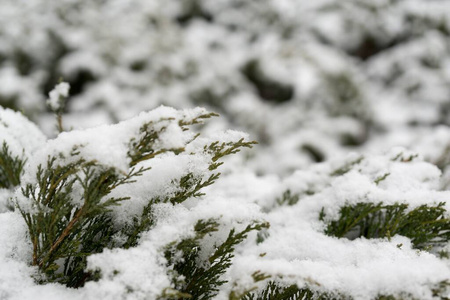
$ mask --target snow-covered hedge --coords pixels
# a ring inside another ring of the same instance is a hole
[[[450,7],[447,0],[121,0],[93,1],[2,0],[0,4],[0,299],[318,299],[450,299],[449,231],[450,141]],[[238,155],[229,155],[253,145]]]
[[[21,115],[8,109],[0,109],[3,147],[0,158],[0,294],[2,299],[311,299],[316,297],[346,299],[381,299],[385,297],[421,299],[447,299],[450,274],[448,259],[450,248],[449,192],[440,190],[441,171],[416,154],[399,148],[380,156],[352,154],[345,158],[315,165],[282,179],[273,175],[258,177],[248,170],[226,172],[220,179],[221,158],[253,145],[243,133],[231,131],[204,136],[192,132],[189,127],[215,115],[200,108],[180,111],[165,106],[118,124],[60,133],[55,139],[47,140],[37,127]]]
[[[72,85],[72,96],[66,110],[68,127],[85,128],[106,123],[116,123],[163,104],[178,108],[205,106],[222,114],[222,129],[232,127],[251,133],[261,144],[260,151],[254,153],[248,163],[259,173],[288,174],[296,169],[356,150],[368,148],[380,150],[399,145],[410,147],[423,146],[417,141],[433,132],[436,125],[448,125],[449,47],[449,5],[447,1],[409,0],[353,0],[281,1],[261,0],[153,0],[118,0],[89,2],[76,0],[55,1],[35,0],[26,1],[3,0],[0,12],[0,104],[25,111],[48,134],[52,134],[53,126],[42,104],[53,87],[62,78]],[[273,156],[280,157],[277,164],[261,163]]]

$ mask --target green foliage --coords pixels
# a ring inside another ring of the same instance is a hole
[[[354,298],[341,294],[333,294],[314,291],[309,288],[300,288],[296,285],[285,286],[273,281],[269,281],[263,290],[255,292],[249,292],[243,296],[238,298],[234,298],[230,297],[230,300],[314,300],[349,300]],[[448,282],[446,281],[440,283],[437,287],[433,289],[433,296],[443,300],[449,299],[444,296],[445,290],[448,286]],[[380,300],[391,300],[414,299],[409,295],[380,295],[373,299]]]
[[[315,194],[315,191],[313,189],[309,189],[302,191],[294,193],[289,189],[287,189],[279,196],[275,199],[274,203],[273,203],[269,206],[263,208],[263,211],[268,212],[272,211],[274,209],[284,206],[292,206],[298,203],[302,197],[305,197],[310,196]],[[264,231],[263,231],[258,234],[259,239],[260,237],[262,242],[265,238],[264,235],[268,234]]]
[[[325,295],[320,295],[315,293],[307,288],[302,288],[300,289],[297,285],[283,286],[273,281],[270,281],[263,290],[256,293],[249,293],[241,298],[239,300],[299,300],[322,299],[334,299],[328,297],[324,294]]]
[[[283,286],[276,282],[270,281],[263,290],[256,292],[248,293],[244,296],[240,298],[230,298],[230,300],[307,300],[349,300],[354,298],[341,294],[336,294],[324,293],[313,291],[307,287],[303,288],[299,288],[297,285]],[[449,281],[443,281],[432,289],[433,295],[435,298],[443,300],[448,300],[449,298],[445,296],[446,294],[446,290],[450,285]],[[392,300],[415,299],[408,295],[402,294],[400,295],[380,295],[375,298],[377,300]]]
[[[213,173],[206,179],[201,176],[189,173],[176,180],[171,183],[177,187],[177,191],[173,194],[162,197],[158,197],[152,198],[144,208],[141,216],[135,216],[131,225],[124,228],[122,232],[128,237],[123,247],[127,248],[135,246],[139,239],[141,233],[146,231],[153,225],[152,208],[155,204],[162,203],[170,203],[174,205],[183,202],[189,198],[202,196],[201,190],[206,187],[214,183],[219,177],[221,173]],[[182,153],[186,149],[167,149],[155,150],[155,144],[159,137],[160,133],[164,131],[166,127],[162,126],[159,132],[151,128],[154,123],[144,125],[141,129],[141,140],[132,139],[130,143],[133,150],[128,152],[132,166],[143,160],[151,159],[159,154],[170,151],[176,154]],[[203,147],[204,153],[212,157],[209,167],[210,172],[216,169],[223,163],[218,160],[228,155],[239,152],[241,147],[251,148],[256,142],[247,142],[242,139],[236,142],[224,142],[220,143],[217,141]],[[188,130],[187,126],[202,123],[203,120],[217,115],[213,113],[207,113],[199,116],[188,121],[179,120],[178,125],[184,130]],[[197,134],[194,139],[198,137]]]
[[[450,299],[448,296],[448,290],[450,287],[450,281],[448,280],[444,280],[433,286],[431,289],[432,294],[434,298],[432,299],[448,300]],[[419,298],[416,298],[409,294],[403,293],[401,293],[397,295],[380,295],[375,299],[378,300],[404,300],[408,299],[415,300],[419,300]]]
[[[262,99],[276,103],[283,103],[291,100],[294,96],[294,87],[291,85],[283,83],[268,77],[263,71],[259,61],[255,59],[248,62],[241,70],[244,76],[254,85],[257,90],[259,95]]]
[[[187,126],[198,124],[202,124],[205,119],[208,119],[212,117],[216,117],[219,116],[218,114],[210,112],[211,113],[206,113],[204,114],[193,118],[188,121],[182,120],[179,121],[178,124],[184,131],[188,130]]]
[[[4,140],[0,153],[0,188],[12,188],[20,184],[20,179],[26,160],[25,158],[13,155],[10,151],[8,146]]]
[[[333,176],[340,176],[345,174],[350,171],[353,167],[354,166],[360,163],[363,159],[363,157],[361,156],[341,166],[333,171],[330,175]]]
[[[184,148],[158,149],[157,144],[160,139],[160,135],[166,131],[167,127],[174,119],[169,118],[167,119],[161,119],[157,122],[150,122],[143,125],[140,129],[140,137],[138,138],[133,137],[130,141],[130,151],[127,153],[131,161],[130,165],[133,166],[143,161],[151,159],[160,154],[167,152],[172,152],[176,154],[184,152]],[[187,126],[201,123],[205,119],[215,116],[217,115],[213,113],[207,113],[187,121],[179,120],[178,125],[184,130],[188,130]]]
[[[60,133],[64,131],[63,122],[62,118],[66,107],[66,96],[64,96],[60,94],[58,100],[58,104],[54,106],[54,105],[50,104],[50,102],[47,102],[49,110],[51,110],[54,114],[56,118],[56,128],[58,131]],[[63,84],[63,80],[61,77],[59,80],[59,84]],[[50,98],[51,96],[51,92],[50,92]],[[56,86],[55,89],[57,88]]]
[[[255,141],[247,142],[243,138],[236,142],[223,142],[221,143],[217,141],[210,144],[211,145],[204,146],[204,151],[212,156],[212,162],[209,168],[211,171],[217,169],[224,162],[216,162],[221,158],[225,156],[239,152],[241,148],[252,148],[253,145],[258,144]]]
[[[333,95],[333,99],[337,102],[332,104],[329,109],[332,115],[341,116],[341,115],[352,116],[358,118],[364,118],[365,109],[364,105],[363,96],[360,91],[351,78],[350,74],[344,73],[340,73],[338,74],[324,74],[325,86],[329,91],[329,95]]]
[[[443,281],[442,281],[432,289],[433,297],[438,297],[438,299],[445,300],[449,300],[450,298],[448,292],[448,291],[450,288],[450,280],[445,280]]]
[[[418,155],[417,153],[413,154],[406,154],[402,152],[401,152],[398,154],[393,158],[392,157],[392,161],[405,162],[403,163],[411,162],[418,157]]]
[[[445,216],[446,212],[443,202],[435,206],[422,205],[409,211],[407,204],[400,204],[388,205],[368,203],[358,203],[354,205],[346,205],[340,209],[340,216],[338,220],[334,220],[328,223],[325,233],[331,236],[353,238],[361,237],[370,238],[389,238],[397,234],[410,238],[415,248],[420,249],[428,249],[434,246],[442,245],[450,240],[450,220]]]
[[[119,186],[135,182],[136,177],[141,176],[149,168],[139,167],[139,163],[152,159],[163,153],[170,152],[177,154],[184,152],[185,148],[167,149],[159,147],[167,126],[175,124],[185,131],[188,127],[216,114],[204,114],[199,116],[176,121],[175,119],[162,119],[157,122],[145,123],[140,129],[139,135],[130,139],[128,155],[130,161],[128,173],[101,164],[96,161],[86,161],[82,156],[82,146],[75,146],[67,159],[62,153],[55,157],[49,157],[45,166],[38,165],[35,182],[23,184],[21,190],[24,197],[17,205],[28,227],[31,243],[33,247],[31,263],[45,275],[39,282],[57,282],[72,287],[81,287],[86,281],[98,279],[102,274],[86,271],[87,257],[108,248],[118,247],[129,248],[137,245],[142,232],[150,230],[155,223],[153,216],[153,205],[159,203],[169,203],[176,205],[183,202],[189,198],[203,196],[201,190],[215,181],[219,177],[219,173],[209,173],[221,164],[218,160],[225,156],[238,152],[240,147],[251,147],[255,142],[246,142],[242,139],[235,142],[213,142],[204,148],[204,155],[211,158],[209,169],[203,174],[188,173],[171,182],[175,192],[150,199],[143,209],[141,216],[134,216],[132,224],[120,228],[113,223],[110,213],[112,206],[116,206],[130,197],[113,198],[108,195]],[[226,242],[218,247],[209,263],[210,267],[204,269],[205,274],[194,270],[195,265],[188,265],[176,271],[182,274],[192,272],[193,280],[177,293],[187,294],[200,287],[195,283],[207,280],[211,290],[200,289],[196,292],[208,295],[217,291],[212,287],[221,284],[219,277],[229,267],[234,246],[244,239],[248,231],[258,229],[263,225],[254,225],[237,234],[232,231]],[[218,225],[215,221],[199,221],[195,228],[196,239],[183,241],[178,247],[190,257],[197,255],[186,251],[186,245],[193,246],[206,234],[216,230]],[[17,184],[23,165],[22,161],[9,155],[8,148],[4,144],[3,151],[8,159],[1,167],[5,174],[20,174],[8,181]],[[126,235],[126,241],[122,244],[114,244],[112,237],[117,234]]]
[[[46,275],[46,280],[64,283],[72,287],[77,287],[83,284],[89,274],[84,274],[87,255],[100,252],[109,245],[112,232],[111,221],[107,214],[111,206],[116,205],[127,198],[106,198],[111,191],[119,185],[129,183],[132,177],[140,175],[142,170],[136,171],[132,170],[128,175],[121,177],[115,169],[102,166],[93,161],[87,162],[80,158],[74,162],[62,166],[55,163],[57,158],[50,158],[45,167],[39,166],[36,174],[37,184],[28,183],[22,189],[23,195],[31,201],[31,208],[18,207],[27,224],[33,248],[32,265],[38,266],[41,271]],[[74,189],[81,190],[81,199],[76,199]],[[62,266],[58,261],[64,260]]]
[[[229,295],[229,300],[239,300],[243,299],[247,296],[251,295],[251,292],[257,289],[259,287],[255,286],[242,291],[232,290]],[[265,280],[273,276],[260,272],[262,271],[255,271],[252,275],[253,281],[256,283]],[[237,286],[236,282],[234,285]]]
[[[212,233],[218,229],[218,223],[213,220],[204,221],[200,220],[195,227],[196,235],[192,238],[186,239],[175,245],[172,245],[166,252],[166,256],[169,266],[172,266],[174,271],[174,281],[176,290],[183,294],[188,296],[179,297],[178,299],[187,299],[189,298],[202,300],[211,299],[218,293],[218,288],[226,282],[221,277],[231,265],[231,261],[234,256],[235,247],[246,239],[249,232],[256,230],[260,230],[268,227],[268,223],[257,223],[249,225],[241,232],[237,232],[233,228],[229,233],[227,239],[221,244],[215,247],[214,252],[209,256],[207,261],[199,262],[199,256],[202,251],[200,241],[208,234]],[[177,258],[175,254],[182,252],[182,258]],[[183,280],[177,280],[182,276]]]
[[[147,231],[154,223],[152,215],[152,208],[155,204],[162,203],[170,203],[174,205],[183,202],[191,197],[199,197],[205,195],[199,191],[205,187],[213,184],[220,174],[218,173],[210,175],[206,180],[191,173],[189,173],[178,180],[173,181],[173,185],[178,187],[177,192],[169,196],[152,198],[144,208],[141,217],[135,216],[131,225],[125,227],[122,232],[127,236],[127,240],[123,246],[125,248],[136,246],[138,242],[141,233]]]
[[[299,201],[300,197],[298,194],[293,194],[290,190],[286,190],[281,197],[276,199],[276,203],[280,206],[287,205],[291,206],[296,204]]]
[[[304,300],[349,300],[354,298],[340,294],[334,294],[315,292],[308,288],[299,288],[297,285],[283,286],[276,282],[270,281],[263,290],[257,292],[247,293],[246,295],[239,298],[230,298],[230,300]],[[445,296],[446,290],[449,286],[449,281],[443,281],[432,289],[433,297],[438,297],[435,299],[448,300],[449,298]],[[408,295],[401,294],[403,295],[380,295],[372,299],[381,300],[393,300],[416,299]]]
[[[374,182],[375,182],[376,186],[377,185],[384,180],[391,174],[389,173],[385,173],[385,174],[381,176],[376,178]]]
[[[325,159],[325,155],[317,146],[310,144],[303,144],[301,148],[302,151],[308,154],[312,158],[314,162],[323,162]]]

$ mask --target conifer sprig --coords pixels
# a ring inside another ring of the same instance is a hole
[[[446,211],[442,202],[435,206],[422,205],[409,211],[407,204],[400,204],[388,205],[368,203],[358,203],[354,205],[347,205],[341,208],[339,220],[334,220],[329,222],[325,231],[329,235],[341,237],[389,238],[397,234],[409,237],[415,248],[422,249],[427,249],[434,246],[444,244],[450,240],[450,220],[445,215]]]
[[[288,205],[289,206],[295,205],[300,199],[300,195],[295,193],[293,193],[289,190],[286,190],[282,195],[282,196],[276,199],[276,204],[280,206]]]
[[[173,119],[162,119],[158,122],[150,122],[143,125],[140,129],[140,139],[132,138],[130,142],[130,149],[127,155],[131,158],[130,166],[134,166],[140,162],[151,159],[155,157],[160,154],[167,152],[174,152],[176,155],[184,151],[184,148],[161,149],[157,149],[156,145],[160,138],[160,135],[166,130],[166,126],[158,123],[169,122],[173,121]],[[160,127],[159,129],[156,127]]]
[[[59,133],[63,132],[64,130],[62,119],[63,114],[65,109],[67,97],[69,96],[70,84],[63,82],[61,78],[60,81],[49,94],[49,99],[47,100],[47,104],[50,110],[55,114],[56,120],[56,126]]]
[[[252,148],[258,142],[254,141],[247,142],[242,137],[239,141],[235,142],[224,142],[220,143],[219,141],[214,142],[208,145],[204,146],[204,151],[212,156],[211,161],[212,161],[209,168],[210,170],[214,170],[224,163],[222,162],[218,162],[219,159],[225,156],[239,152],[241,148]]]
[[[220,173],[211,174],[205,181],[202,177],[195,176],[193,173],[189,173],[182,177],[179,181],[179,190],[169,199],[167,199],[163,202],[170,202],[173,204],[181,203],[191,197],[199,197],[205,195],[200,191],[204,188],[214,183],[219,177]]]
[[[255,292],[250,292],[239,298],[234,298],[230,297],[230,300],[305,300],[350,300],[354,298],[340,293],[329,294],[331,293],[313,291],[309,287],[301,288],[294,284],[295,285],[284,286],[274,281],[270,281],[262,290]],[[449,281],[442,281],[432,289],[433,297],[438,297],[435,299],[447,300],[446,291],[450,285]],[[373,299],[378,300],[396,300],[409,299],[420,300],[408,294],[390,295],[384,295],[380,294]]]
[[[12,188],[20,184],[20,180],[26,160],[25,158],[13,155],[9,149],[8,144],[3,140],[2,146],[0,150],[0,188]]]
[[[226,240],[215,248],[214,252],[209,256],[207,261],[199,262],[199,255],[201,250],[201,246],[200,242],[206,234],[217,231],[218,225],[213,219],[206,221],[199,221],[195,227],[196,235],[192,238],[184,240],[166,251],[166,256],[169,266],[172,266],[174,271],[174,280],[177,290],[184,295],[189,295],[189,297],[184,296],[177,299],[187,299],[189,298],[203,300],[212,299],[218,292],[220,286],[227,282],[221,277],[231,265],[231,261],[234,256],[235,247],[246,239],[249,232],[256,230],[260,230],[268,227],[268,223],[257,223],[248,225],[244,230],[236,233],[235,229],[231,230]],[[181,251],[183,255],[181,259],[175,259],[174,252]],[[176,279],[182,276],[182,282]]]
[[[198,124],[203,124],[204,121],[212,117],[217,117],[220,115],[219,114],[211,112],[208,112],[187,120],[180,120],[178,123],[181,128],[185,131],[189,129],[188,128],[187,126]]]
[[[238,300],[299,300],[322,299],[332,299],[330,298],[326,298],[322,295],[317,295],[308,288],[299,289],[297,285],[283,286],[273,281],[270,281],[265,288],[257,293],[248,293]]]
[[[164,197],[158,197],[152,198],[144,208],[140,217],[136,216],[133,218],[133,222],[131,226],[127,226],[123,229],[123,233],[127,236],[127,240],[123,246],[125,248],[136,246],[140,237],[141,233],[147,231],[154,225],[154,221],[152,213],[154,205],[160,203],[170,203],[174,205],[181,203],[192,197],[199,197],[204,195],[201,191],[203,188],[212,184],[217,180],[220,175],[220,173],[212,174],[205,180],[200,176],[196,176],[192,173],[188,173],[188,174],[173,182],[173,184],[177,186],[176,192]]]
[[[150,168],[139,164],[167,152],[171,152],[177,155],[185,151],[185,147],[164,148],[168,126],[179,126],[183,132],[188,130],[188,126],[200,123],[205,119],[216,115],[209,112],[183,116],[181,121],[175,118],[163,118],[156,122],[149,122],[142,125],[138,136],[130,139],[128,152],[129,166],[127,171],[120,171],[114,167],[104,165],[94,160],[87,161],[83,157],[83,147],[74,146],[69,155],[69,161],[64,154],[49,157],[45,166],[39,165],[36,172],[36,180],[22,185],[21,189],[24,199],[16,203],[28,227],[31,243],[33,247],[31,264],[38,267],[45,276],[40,282],[59,282],[71,287],[82,287],[86,281],[94,279],[102,274],[86,271],[87,257],[106,248],[118,247],[129,248],[137,245],[142,232],[151,230],[156,221],[153,216],[154,204],[163,203],[179,204],[192,197],[203,196],[202,189],[214,183],[220,174],[210,172],[220,165],[217,160],[224,156],[238,152],[240,147],[250,147],[255,143],[242,140],[221,143],[213,142],[203,150],[185,155],[202,155],[211,160],[208,168],[202,174],[189,172],[172,181],[173,193],[152,197],[144,207],[141,216],[135,216],[131,225],[119,226],[112,221],[111,208],[130,198],[126,195],[116,198],[109,196],[117,187],[135,182],[137,177],[142,175]],[[261,225],[254,225],[239,233],[232,232],[228,240],[218,248],[213,260],[207,263],[211,265],[206,271],[215,275],[210,278],[210,286],[221,283],[219,277],[229,267],[234,245],[240,242],[245,238],[248,231],[257,230]],[[210,221],[199,221],[195,228],[197,239],[177,246],[184,249],[186,244],[196,244],[207,233],[217,230],[217,223]],[[124,243],[118,244],[111,238],[118,234],[126,235],[127,239]],[[197,138],[198,134],[185,141],[185,146]],[[191,288],[184,291],[179,290],[178,295],[187,295]],[[216,291],[213,287],[210,291],[201,290],[207,295]],[[192,279],[187,285],[197,287]],[[189,256],[198,255],[195,250]]]
[[[333,171],[330,175],[333,176],[339,176],[343,175],[347,173],[356,165],[363,161],[364,157],[361,156],[351,161],[347,162],[343,165]]]
[[[242,291],[242,290],[237,291],[239,290],[234,289],[230,292],[229,296],[229,300],[237,300],[246,299],[246,297],[250,297],[254,294],[251,293],[259,288],[257,286],[253,286]],[[268,275],[260,271],[255,271],[252,275],[253,280],[255,283],[266,280],[267,279],[273,277],[270,275]],[[236,282],[235,284],[234,282],[234,286],[237,286]]]
[[[141,216],[135,216],[131,225],[124,226],[123,233],[128,237],[123,247],[127,248],[132,247],[137,245],[141,233],[150,229],[154,224],[152,213],[152,209],[155,204],[162,203],[170,203],[174,205],[181,203],[192,197],[200,197],[205,194],[200,191],[204,188],[211,185],[220,177],[220,172],[210,174],[206,179],[203,175],[196,175],[192,173],[188,173],[180,178],[172,182],[176,188],[174,193],[164,196],[160,196],[150,199],[142,212]],[[241,147],[251,148],[256,142],[254,141],[248,142],[241,139],[236,142],[226,142],[220,143],[217,141],[203,147],[204,152],[212,158],[209,164],[209,171],[215,170],[224,162],[217,162],[220,158],[239,152]],[[150,133],[151,138],[144,134],[143,139],[150,143],[146,151],[150,153],[152,158],[158,154],[171,151],[178,155],[186,150],[183,148],[168,150],[164,150],[154,151],[153,146],[158,138],[158,134]],[[205,114],[188,121],[179,121],[179,125],[185,129],[187,125],[197,124],[202,122],[202,120],[217,114]],[[136,143],[132,141],[131,146],[139,148],[143,142]],[[143,129],[142,132],[151,132],[147,129]],[[141,150],[135,153],[143,153]],[[146,125],[142,128],[147,128]]]
[[[36,173],[37,184],[28,183],[22,188],[22,192],[25,197],[31,200],[31,209],[26,209],[19,204],[18,207],[27,224],[33,248],[33,257],[32,264],[39,267],[43,273],[47,275],[47,280],[69,283],[74,287],[83,283],[73,281],[73,277],[79,277],[80,273],[75,275],[74,270],[83,270],[85,266],[85,257],[93,253],[99,252],[108,245],[109,241],[105,238],[111,235],[111,226],[108,226],[109,219],[107,215],[111,207],[128,198],[109,198],[105,197],[116,187],[129,182],[133,176],[138,176],[142,170],[132,171],[122,178],[114,168],[101,166],[96,162],[87,162],[81,159],[65,165],[59,165],[55,162],[58,160],[54,157],[48,160],[46,168],[39,166]],[[74,199],[74,189],[81,189],[81,199]],[[57,261],[64,259],[64,268],[63,272]]]
[[[172,152],[176,154],[184,152],[184,147],[164,149],[158,149],[157,144],[160,140],[162,134],[166,131],[169,124],[177,121],[173,118],[162,118],[156,122],[148,122],[141,126],[139,138],[132,138],[130,142],[130,151],[127,153],[131,160],[130,166],[134,166],[140,162],[153,158],[158,155],[167,152]],[[178,126],[184,131],[190,130],[188,126],[190,126],[197,124],[202,124],[204,120],[213,117],[218,116],[218,114],[212,113],[204,113],[197,116],[186,117],[178,121]],[[197,138],[200,135],[196,134],[193,139]]]

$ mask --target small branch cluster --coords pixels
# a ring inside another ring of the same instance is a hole
[[[7,143],[4,141],[0,150],[0,188],[6,188],[10,189],[19,185],[20,184],[20,180],[26,160],[24,157],[14,156],[11,152]]]
[[[231,265],[231,261],[234,256],[235,247],[246,239],[249,232],[262,230],[264,228],[268,228],[268,223],[257,223],[248,225],[244,230],[238,232],[234,229],[231,230],[226,240],[222,243],[216,246],[214,250],[208,257],[207,261],[199,261],[199,255],[202,250],[200,241],[207,235],[218,230],[219,224],[214,220],[208,220],[206,221],[199,221],[195,226],[195,236],[184,240],[177,244],[170,247],[166,250],[166,257],[169,266],[172,266],[174,273],[174,281],[176,289],[180,294],[176,294],[175,299],[185,299],[189,298],[202,300],[211,299],[218,293],[220,286],[226,283],[221,277]],[[181,258],[174,254],[181,253]],[[168,297],[168,299],[174,299],[174,297]]]
[[[102,251],[104,247],[110,246],[110,239],[112,232],[110,219],[107,214],[111,206],[116,205],[127,198],[119,198],[107,197],[114,188],[127,182],[131,175],[121,178],[115,169],[106,167],[91,161],[87,162],[81,158],[75,162],[63,166],[55,164],[57,158],[49,158],[46,167],[39,166],[36,176],[37,184],[28,183],[22,189],[23,195],[31,201],[31,209],[26,209],[18,206],[21,213],[27,224],[33,248],[32,265],[38,266],[41,271],[46,275],[46,280],[64,283],[72,287],[77,287],[83,284],[89,274],[83,273],[87,255]],[[80,199],[76,199],[77,194],[82,194]],[[60,260],[64,260],[64,264],[60,265]],[[139,173],[130,173],[135,176]]]
[[[257,293],[249,293],[239,300],[295,300],[326,299],[330,299],[324,297],[320,295],[316,295],[312,290],[306,288],[300,289],[297,285],[283,286],[273,281],[269,281],[265,288]]]
[[[339,237],[350,237],[355,238],[359,237],[372,238],[389,238],[397,234],[410,238],[415,248],[420,249],[428,249],[432,247],[444,244],[450,240],[450,220],[445,216],[446,212],[443,202],[435,206],[422,205],[410,210],[408,204],[400,204],[388,205],[369,203],[358,203],[354,205],[346,205],[340,209],[340,219],[329,222],[325,231],[329,235]],[[320,218],[325,219],[324,214]]]
[[[55,114],[57,121],[57,128],[58,132],[63,132],[64,130],[62,122],[62,115],[64,112],[66,104],[66,99],[69,95],[70,85],[65,82],[61,82],[56,85],[54,89],[49,93],[49,99],[47,100],[47,104],[50,110]]]
[[[138,136],[130,138],[127,152],[129,168],[126,172],[103,164],[96,160],[88,160],[83,157],[83,146],[74,147],[66,160],[67,154],[60,153],[49,157],[46,164],[37,166],[35,180],[21,185],[21,191],[25,199],[17,202],[17,206],[28,227],[30,239],[33,248],[31,264],[38,267],[44,275],[40,282],[57,282],[72,287],[81,287],[88,281],[99,277],[102,273],[87,271],[87,259],[90,255],[102,252],[106,248],[120,247],[126,249],[137,246],[143,232],[151,230],[156,221],[153,215],[154,205],[160,203],[180,204],[190,198],[203,196],[202,189],[214,183],[220,174],[211,172],[221,164],[218,160],[223,157],[238,152],[240,147],[250,147],[255,143],[242,140],[224,142],[214,141],[203,148],[199,148],[200,153],[189,153],[185,155],[204,155],[210,162],[202,173],[188,171],[172,181],[172,192],[150,198],[144,207],[140,216],[136,215],[131,223],[118,226],[110,213],[113,206],[120,206],[123,201],[130,200],[130,196],[113,197],[111,192],[120,186],[136,182],[136,179],[150,169],[145,162],[169,152],[178,155],[185,152],[185,147],[164,147],[164,142],[169,126],[178,126],[181,132],[188,130],[188,126],[200,123],[205,119],[216,115],[209,113],[198,113],[190,117],[184,116],[180,120],[171,117],[145,123],[140,128]],[[248,232],[265,228],[267,224],[252,224],[239,233],[231,230],[226,241],[219,245],[203,266],[198,265],[198,255],[201,241],[206,235],[218,230],[219,224],[216,220],[199,220],[195,226],[195,237],[179,241],[168,247],[166,254],[168,266],[174,270],[174,290],[179,297],[184,298],[188,295],[197,299],[209,299],[218,291],[217,287],[226,282],[221,277],[231,263],[234,247],[247,237]],[[17,158],[4,159],[9,152],[5,144],[0,155],[0,179],[6,178],[5,182],[16,185],[24,163]],[[119,235],[127,237],[123,242],[117,242],[111,237]],[[174,251],[183,253],[183,259],[178,261],[172,253]],[[192,142],[198,135],[194,135],[185,144]],[[183,284],[178,280],[179,276],[184,276]]]

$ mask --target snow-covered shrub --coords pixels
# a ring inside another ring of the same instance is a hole
[[[286,1],[198,0],[130,1],[118,0],[97,2],[32,0],[24,4],[18,1],[4,0],[0,13],[0,104],[23,111],[39,125],[47,135],[53,134],[52,114],[44,113],[46,95],[61,78],[71,84],[71,95],[65,109],[67,128],[86,128],[106,123],[116,123],[163,104],[178,108],[201,106],[220,112],[222,129],[232,127],[251,133],[262,145],[247,161],[257,173],[288,174],[296,169],[359,149],[372,148],[383,150],[387,145],[396,146],[401,134],[401,146],[413,147],[438,124],[448,124],[448,52],[448,4],[444,1],[374,1],[362,0]],[[262,163],[273,157],[287,157],[276,164]],[[415,134],[404,135],[405,130]]]
[[[235,292],[240,295],[256,286],[251,277],[257,272],[266,276],[257,284],[258,288],[242,299],[315,299],[313,294],[321,299],[446,299],[450,293],[449,286],[450,271],[448,258],[450,230],[448,191],[439,191],[440,171],[434,166],[423,161],[417,154],[401,149],[395,149],[387,154],[377,156],[352,154],[345,159],[315,165],[308,169],[298,171],[291,176],[281,180],[268,177],[258,178],[248,174],[229,178],[223,183],[223,189],[233,186],[240,186],[242,181],[254,189],[260,188],[266,190],[254,196],[254,200],[263,208],[265,218],[271,226],[259,234],[259,242],[255,244],[248,243],[236,257],[230,273],[236,278]]]
[[[3,0],[0,6],[0,105],[22,112],[38,125],[33,125],[22,114],[1,108],[0,114],[0,299],[33,299],[38,295],[46,299],[131,299],[184,298],[189,294],[195,299],[350,299],[444,299],[448,296],[448,189],[450,185],[449,72],[449,1],[425,0],[256,0],[124,0],[90,1]],[[218,134],[229,127],[247,132],[260,144],[253,150],[229,159],[218,177],[219,157],[251,144],[237,132]],[[202,135],[196,137],[190,125],[209,115],[197,105],[219,113],[223,116],[194,129]],[[183,110],[165,109],[139,114],[163,104]],[[415,152],[400,149],[380,156],[395,145]]]
[[[31,0],[25,5],[17,1],[5,0],[0,11],[0,81],[0,104],[22,110],[40,125],[46,134],[52,134],[53,126],[48,113],[43,113],[46,95],[61,78],[71,84],[71,95],[65,110],[67,127],[85,128],[104,123],[115,123],[162,104],[180,108],[204,106],[222,113],[222,128],[235,127],[250,133],[261,143],[261,151],[255,152],[248,162],[258,172],[287,174],[296,169],[362,147],[373,139],[377,145],[392,144],[398,131],[418,125],[427,128],[446,122],[446,87],[448,80],[445,71],[448,28],[447,5],[445,1],[363,1],[249,1],[233,0],[221,1],[201,0],[177,1],[126,1],[120,0],[95,2]],[[280,152],[289,153],[276,166],[260,163],[272,156],[280,157]],[[405,141],[404,146],[414,145],[414,141]],[[404,113],[391,113],[400,108]],[[386,142],[377,140],[386,137]]]
[[[210,137],[202,137],[188,130],[190,126],[215,115],[202,109],[179,111],[170,108],[163,107],[119,124],[95,128],[84,131],[63,132],[54,140],[45,141],[35,126],[18,114],[6,109],[1,110],[0,118],[6,134],[3,138],[3,150],[0,162],[2,192],[2,221],[15,220],[15,229],[28,237],[18,245],[14,245],[15,235],[2,249],[6,254],[1,261],[9,261],[8,253],[19,246],[24,250],[16,264],[30,264],[37,272],[33,276],[37,283],[57,282],[70,287],[80,287],[93,280],[104,286],[98,293],[115,297],[121,294],[138,295],[135,297],[182,297],[209,298],[217,293],[219,286],[226,282],[220,277],[230,265],[235,246],[243,241],[250,231],[262,229],[268,225],[246,215],[239,225],[220,217],[220,212],[196,213],[181,205],[187,201],[195,208],[195,200],[203,196],[202,190],[213,183],[220,175],[217,171],[222,157],[238,152],[241,147],[251,147],[244,134],[230,131]],[[131,268],[123,268],[124,258],[130,254],[148,256],[149,264],[144,264],[140,274],[147,283],[141,284],[128,272],[140,272]],[[123,281],[120,290],[108,290],[108,282]],[[142,236],[151,234],[146,249],[139,249]],[[34,135],[36,142],[21,147],[21,143]],[[18,294],[11,296],[20,298],[20,291],[10,290]],[[21,214],[25,224],[16,219]],[[30,268],[28,275],[35,273]]]
[[[46,140],[35,126],[18,113],[5,108],[0,111],[0,123],[3,127],[3,151],[0,157],[1,190],[0,237],[0,290],[2,299],[31,299],[38,295],[44,299],[189,299],[353,299],[444,299],[448,298],[450,271],[448,259],[450,243],[449,192],[440,190],[441,171],[435,166],[426,162],[417,154],[399,148],[380,156],[355,154],[300,170],[283,179],[272,175],[258,177],[248,171],[228,171],[219,178],[220,159],[252,144],[243,133],[231,131],[204,137],[187,129],[214,115],[201,108],[179,111],[164,106],[118,124],[60,133],[54,140]]]

